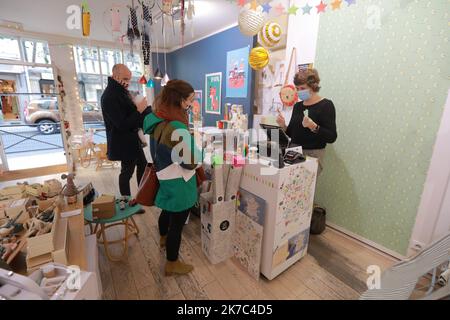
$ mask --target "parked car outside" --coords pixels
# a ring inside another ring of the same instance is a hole
[[[47,135],[58,133],[60,130],[60,116],[58,106],[58,101],[55,99],[40,99],[38,100],[32,100],[24,110],[25,119],[25,123],[29,125],[36,125],[40,133]],[[88,103],[83,104],[83,112],[82,114],[84,123],[94,123],[103,122],[103,118],[102,113],[98,107]]]

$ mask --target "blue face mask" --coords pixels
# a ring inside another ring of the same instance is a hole
[[[307,90],[302,90],[298,91],[298,96],[301,101],[306,101],[310,99],[311,97],[310,91],[306,89]]]

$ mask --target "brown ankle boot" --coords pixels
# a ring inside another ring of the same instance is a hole
[[[167,235],[165,236],[160,236],[160,247],[163,248],[166,246]]]
[[[187,274],[193,270],[194,268],[192,265],[186,264],[178,260],[173,262],[171,261],[167,261],[165,268],[165,276],[171,276],[175,274],[180,274],[178,275]]]

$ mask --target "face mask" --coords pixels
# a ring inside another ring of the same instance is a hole
[[[302,91],[298,91],[298,96],[300,100],[305,101],[309,100],[311,97],[310,91],[308,90],[300,90]]]

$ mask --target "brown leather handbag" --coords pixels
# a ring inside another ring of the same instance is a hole
[[[156,169],[153,163],[148,163],[145,170],[144,174],[139,185],[138,191],[135,198],[136,202],[141,205],[148,206],[154,206],[155,199],[159,188],[159,181],[156,173]],[[166,120],[164,126],[161,131],[161,135],[158,139],[158,145],[159,143],[164,129],[167,124]],[[157,150],[155,150],[155,157],[154,162],[156,162]]]
[[[141,205],[148,206],[153,206],[159,187],[159,182],[156,173],[156,169],[153,163],[148,163],[146,167],[145,171],[140,183],[138,191],[135,198],[136,202]]]

